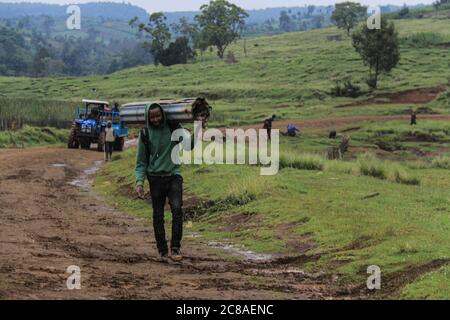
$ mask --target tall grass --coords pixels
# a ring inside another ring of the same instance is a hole
[[[26,125],[42,127],[68,128],[74,116],[76,103],[54,100],[44,100],[29,98],[18,98],[0,97],[0,131],[11,129],[19,129]]]
[[[440,156],[436,158],[435,158],[431,161],[431,165],[433,168],[446,169],[450,169],[450,158],[445,156]]]
[[[441,34],[432,32],[420,32],[401,39],[402,44],[417,48],[428,48],[431,46],[436,46],[444,42],[444,40],[445,40]]]
[[[411,175],[400,165],[378,159],[373,154],[366,154],[360,155],[356,161],[340,161],[326,160],[322,155],[314,154],[297,154],[290,152],[285,152],[280,155],[280,169],[287,168],[291,168],[301,170],[311,170],[335,172],[349,174],[368,176],[383,180],[386,180],[391,182],[409,185],[420,185],[420,179]]]
[[[67,142],[68,130],[51,128],[50,127],[36,128],[37,127],[24,126],[22,129],[14,131],[6,131],[0,132],[0,148],[21,148],[38,145],[61,144]]]
[[[260,176],[256,178],[254,176],[250,176],[241,181],[233,184],[228,188],[227,193],[226,199],[232,199],[240,203],[247,203],[254,200],[259,196],[264,194],[271,190],[271,180],[264,176]]]
[[[392,182],[409,185],[420,185],[420,180],[417,176],[412,176],[402,167],[397,164],[392,163],[385,161],[380,160],[376,158],[373,154],[364,154],[358,157],[357,164],[359,168],[359,173],[362,175],[368,176],[383,180],[387,180]]]
[[[280,169],[287,168],[292,168],[302,170],[316,170],[320,171],[324,170],[325,166],[325,162],[324,158],[319,155],[309,154],[296,154],[287,152],[280,155]]]

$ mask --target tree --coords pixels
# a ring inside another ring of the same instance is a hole
[[[195,55],[193,50],[189,45],[189,39],[186,37],[179,37],[173,42],[168,46],[168,48],[163,51],[161,57],[161,62],[164,66],[168,66],[176,64],[186,64],[189,60],[193,59]]]
[[[445,7],[450,4],[450,0],[437,0],[437,1],[433,3],[433,7],[434,6],[436,10],[440,10],[442,8],[440,7]]]
[[[385,17],[381,17],[381,29],[370,30],[365,23],[358,30],[353,33],[352,38],[353,45],[355,49],[360,55],[365,65],[369,66],[370,70],[368,82],[369,87],[376,89],[378,82],[378,78],[381,73],[388,73],[398,64],[400,57],[398,35],[393,22],[388,21]]]
[[[38,76],[43,76],[47,75],[45,62],[47,58],[50,58],[50,54],[46,48],[39,48],[34,58],[33,65],[33,70],[35,75]]]
[[[150,41],[144,43],[144,47],[148,48],[154,58],[154,64],[157,65],[161,62],[163,52],[169,44],[171,37],[170,30],[168,26],[165,22],[167,19],[165,15],[161,12],[157,12],[150,15],[149,20],[147,24],[142,23],[138,24],[139,32],[146,32],[150,38]],[[128,23],[133,27],[138,23],[138,18],[136,17]]]
[[[286,11],[282,11],[280,14],[279,21],[280,29],[285,32],[287,32],[294,31],[292,29],[293,24],[291,18],[287,13]]]
[[[218,50],[217,54],[223,60],[225,50],[230,44],[239,39],[245,25],[245,18],[249,17],[248,13],[241,8],[224,0],[212,0],[208,5],[200,6],[201,14],[196,16],[196,21],[198,22],[201,29],[200,38],[200,48],[204,47],[215,46]]]
[[[51,16],[45,15],[43,17],[42,27],[46,36],[49,37],[51,33],[51,29],[53,28],[55,24],[55,20]]]
[[[172,25],[172,29],[179,35],[188,39],[194,49],[198,48],[200,33],[198,25],[194,23],[190,23],[186,17],[181,17],[178,24],[174,24]]]
[[[397,13],[397,17],[400,19],[403,19],[408,17],[410,13],[408,6],[405,3],[401,10]]]
[[[119,70],[120,69],[120,65],[118,61],[116,60],[118,59],[113,59],[113,60],[108,68],[107,73],[110,74],[115,72]]]
[[[338,3],[330,19],[336,24],[338,28],[344,29],[347,31],[347,35],[350,35],[350,30],[354,28],[357,23],[366,16],[367,11],[367,7],[360,5],[362,4],[351,2],[344,2],[342,3]]]

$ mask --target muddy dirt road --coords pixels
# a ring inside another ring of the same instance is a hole
[[[93,151],[71,150],[52,148],[33,148],[20,150],[0,150],[0,299],[274,299],[314,299],[345,298],[346,289],[336,287],[333,275],[321,274],[311,275],[300,271],[302,257],[282,259],[270,262],[253,262],[248,260],[223,258],[220,250],[185,240],[185,260],[180,264],[164,264],[157,261],[151,225],[149,221],[131,217],[106,204],[104,200],[89,190],[89,175],[94,174],[94,170],[89,170],[96,164],[101,165],[102,154]],[[71,264],[81,268],[81,290],[68,290],[66,283],[69,274],[65,271]]]

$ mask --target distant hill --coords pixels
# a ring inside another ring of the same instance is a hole
[[[84,16],[89,17],[100,17],[108,19],[129,20],[137,16],[141,20],[146,20],[149,14],[146,10],[138,6],[126,3],[106,2],[94,2],[79,5]],[[62,5],[39,3],[0,3],[0,18],[8,19],[29,16],[47,15],[56,17],[63,16],[67,16],[66,11],[67,5]],[[292,7],[279,7],[254,10],[246,10],[249,14],[247,22],[251,24],[263,23],[268,20],[273,19],[278,19],[282,11],[285,11],[292,15],[300,15],[304,16],[308,14],[316,15],[321,14],[328,16],[333,12],[335,6],[312,6]],[[183,12],[169,12],[165,13],[169,23],[177,23],[181,17],[187,17],[191,22],[200,11],[185,11]],[[401,10],[401,6],[388,5],[382,7],[382,12],[386,13]]]
[[[129,20],[136,16],[137,16],[141,19],[147,19],[148,13],[143,9],[134,5],[125,3],[105,2],[91,2],[93,3],[79,4],[83,16],[88,17],[101,17],[107,19]],[[0,17],[5,19],[18,18],[26,16],[32,16],[47,15],[55,17],[66,16],[67,5],[48,4],[40,3],[0,3]]]
[[[249,15],[247,22],[251,24],[256,23],[263,23],[268,20],[273,19],[278,19],[282,11],[286,11],[291,15],[297,15],[299,14],[303,16],[308,14],[308,11],[312,15],[318,15],[322,14],[326,16],[331,15],[334,10],[334,6],[319,6],[309,5],[311,6],[282,7],[278,7],[254,10],[246,10]],[[165,13],[168,19],[169,23],[173,23],[177,22],[182,17],[186,17],[190,20],[193,20],[198,13],[199,15],[199,11],[187,11],[183,12],[169,12]],[[389,5],[384,5],[386,6],[381,6],[381,10],[383,13],[387,13],[399,11],[403,6]],[[412,7],[419,7],[424,5],[418,5],[416,6],[409,6]]]

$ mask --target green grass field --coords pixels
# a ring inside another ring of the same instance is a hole
[[[277,176],[261,177],[257,166],[184,166],[186,211],[197,214],[186,231],[202,234],[199,241],[213,240],[241,244],[253,251],[308,256],[310,261],[302,268],[338,273],[341,281],[363,287],[367,278],[366,267],[374,264],[380,266],[383,276],[383,288],[373,297],[415,299],[450,299],[448,280],[450,255],[450,210],[448,192],[450,185],[450,150],[448,146],[450,126],[446,121],[422,120],[419,113],[419,125],[413,128],[405,120],[373,121],[341,125],[336,128],[352,137],[351,146],[343,161],[328,161],[324,156],[328,147],[339,142],[326,139],[330,126],[301,128],[302,136],[295,138],[282,138],[280,147],[282,168]],[[450,49],[438,44],[424,47],[412,45],[407,39],[423,32],[437,34],[441,42],[450,42],[449,19],[435,18],[394,21],[402,39],[400,64],[390,75],[382,76],[377,94],[370,93],[365,83],[367,70],[352,47],[349,38],[343,35],[343,41],[327,41],[327,35],[344,34],[335,28],[248,39],[246,57],[242,40],[230,47],[240,62],[228,65],[210,53],[198,57],[196,63],[169,67],[146,66],[122,71],[111,75],[76,78],[0,78],[0,93],[9,99],[19,98],[64,100],[73,103],[84,98],[98,98],[128,102],[139,100],[206,95],[214,108],[214,115],[209,127],[253,124],[276,112],[278,120],[295,119],[320,119],[334,117],[408,114],[419,107],[427,113],[450,114],[450,91],[442,91],[434,101],[423,103],[383,101],[383,94],[448,85],[450,78]],[[123,210],[142,217],[151,217],[149,204],[133,199],[135,149],[115,155],[115,161],[106,166],[96,180],[96,189]],[[335,80],[349,76],[366,92],[359,99],[335,98],[330,95]],[[356,101],[361,105],[343,107]],[[205,200],[212,200],[208,205],[201,203]],[[377,95],[377,99],[363,102]]]
[[[16,131],[0,131],[0,148],[23,148],[35,146],[48,146],[48,145],[65,147],[67,144],[67,139],[69,131],[65,129],[56,129],[52,127],[32,127],[26,126],[21,129]]]
[[[281,119],[322,117],[331,115],[342,116],[360,114],[398,114],[406,106],[380,105],[366,105],[362,108],[334,108],[354,100],[346,98],[334,98],[328,94],[334,85],[334,80],[349,76],[369,95],[365,80],[368,71],[351,45],[350,39],[343,34],[343,41],[327,41],[327,35],[344,33],[333,28],[286,34],[269,37],[247,39],[247,56],[244,55],[243,40],[230,47],[240,63],[230,65],[218,60],[214,52],[197,57],[197,63],[165,67],[145,66],[121,71],[112,75],[75,78],[45,78],[41,79],[0,77],[0,91],[3,96],[79,101],[83,98],[97,98],[127,102],[161,98],[194,96],[205,94],[216,108],[213,125],[237,125],[259,121],[275,110]],[[447,47],[436,46],[417,48],[403,43],[401,50],[401,60],[399,66],[389,75],[382,77],[379,92],[397,92],[403,90],[447,84],[450,77],[450,53]],[[419,20],[395,20],[401,39],[426,31],[437,34],[444,42],[450,42],[449,20],[428,18]],[[449,108],[438,105],[434,107],[434,112],[445,112]],[[98,89],[94,94],[92,88]]]

